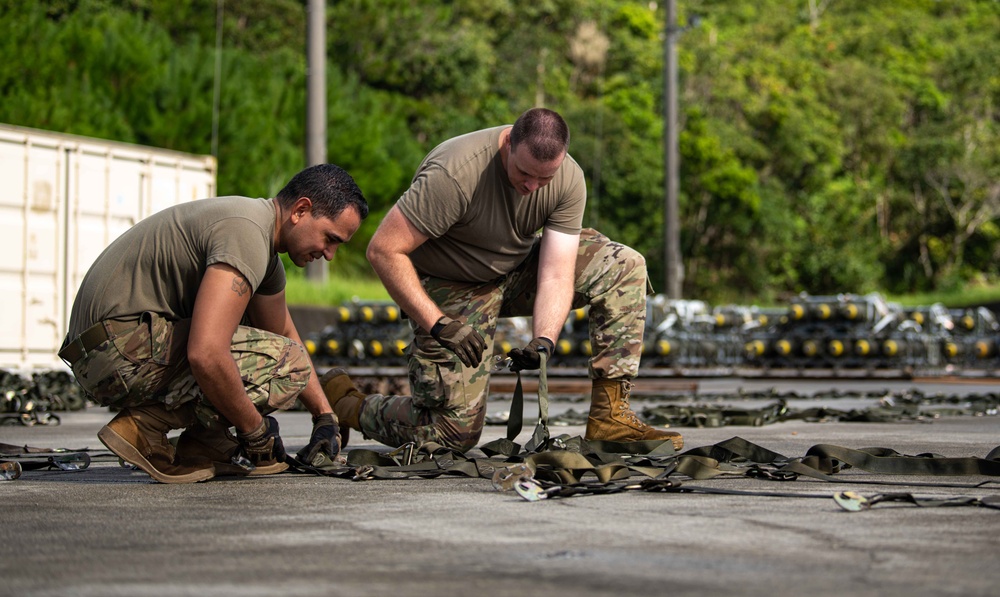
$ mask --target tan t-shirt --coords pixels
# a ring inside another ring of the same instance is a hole
[[[272,201],[231,196],[184,203],[158,212],[139,222],[116,239],[101,253],[84,278],[73,305],[67,338],[71,340],[97,322],[107,319],[133,317],[149,310],[171,320],[190,319],[200,282],[208,266],[220,263],[231,265],[246,277],[254,293],[268,295],[278,293],[285,287],[285,271],[273,244],[277,213]]]
[[[510,125],[482,130],[457,137],[443,143],[430,152],[419,167],[409,188],[396,204],[412,224],[429,239],[409,255],[418,273],[458,281],[479,282],[491,280],[510,272],[526,258],[538,231],[544,227],[569,234],[578,234],[581,230],[586,198],[586,186],[582,170],[570,156],[566,157],[550,183],[527,196],[519,195],[509,181],[504,170],[499,149],[500,133]]]

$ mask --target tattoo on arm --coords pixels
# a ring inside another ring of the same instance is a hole
[[[242,296],[247,293],[250,289],[249,285],[245,277],[237,276],[233,278],[232,289],[238,296]]]

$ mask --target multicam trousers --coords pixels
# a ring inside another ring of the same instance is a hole
[[[191,320],[171,322],[155,314],[146,312],[137,319],[101,321],[109,339],[95,347],[72,366],[73,373],[90,397],[100,404],[119,408],[159,402],[172,409],[194,400],[198,419],[207,426],[214,426],[219,419],[219,415],[205,397],[191,371],[186,349]],[[246,393],[262,413],[290,408],[307,383],[311,372],[311,361],[303,347],[286,337],[251,327],[239,326],[232,339],[231,353],[238,366]]]
[[[455,354],[442,346],[426,331],[413,324],[414,340],[408,349],[408,375],[412,396],[371,395],[365,401],[360,416],[361,430],[366,436],[392,446],[430,441],[463,451],[470,449],[478,443],[484,424],[498,317],[531,316],[536,294],[539,244],[536,240],[534,250],[519,267],[500,279],[485,283],[463,283],[428,277],[421,279],[425,290],[446,314],[471,326],[479,332],[486,344],[482,363],[474,368],[464,366]],[[583,229],[581,236],[575,274],[574,310],[589,305],[589,336],[594,350],[589,365],[590,377],[608,379],[633,378],[638,372],[646,317],[645,300],[648,286],[645,259],[638,252],[591,229]]]

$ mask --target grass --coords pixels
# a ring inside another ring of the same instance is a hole
[[[291,305],[335,306],[355,298],[363,300],[389,300],[389,295],[381,283],[377,278],[357,276],[348,277],[331,275],[326,282],[321,284],[307,279],[300,275],[291,275],[287,277],[286,292],[286,302]]]
[[[289,305],[335,306],[354,299],[378,301],[391,300],[385,288],[376,277],[357,275],[331,275],[326,283],[320,284],[308,280],[302,275],[288,275],[286,290],[286,298]],[[886,300],[905,306],[921,306],[940,303],[950,308],[956,308],[995,303],[1000,303],[1000,285],[988,285],[979,283],[959,290],[903,295],[892,295],[884,294]]]
[[[888,301],[895,302],[905,306],[931,305],[938,302],[948,307],[957,308],[996,303],[1000,302],[1000,286],[977,284],[958,290],[925,293],[897,296],[889,295],[885,296]]]

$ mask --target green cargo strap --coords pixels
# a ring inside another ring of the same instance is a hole
[[[311,472],[356,480],[413,478],[433,478],[448,474],[490,478],[498,491],[513,489],[530,502],[557,497],[606,494],[632,490],[756,496],[821,498],[830,499],[830,494],[738,490],[687,485],[672,475],[698,480],[735,476],[788,482],[804,476],[829,482],[892,485],[979,488],[994,481],[975,484],[935,483],[905,483],[833,477],[841,470],[852,467],[870,472],[917,475],[977,475],[1000,476],[1000,445],[985,458],[949,458],[933,455],[905,456],[886,448],[868,448],[857,450],[822,444],[811,447],[803,457],[788,457],[738,437],[677,454],[670,441],[616,442],[588,442],[580,437],[550,437],[548,426],[548,395],[544,354],[539,375],[539,421],[523,452],[514,441],[523,427],[523,385],[518,374],[506,436],[479,447],[488,458],[474,458],[434,443],[419,445],[408,444],[387,453],[370,450],[351,450],[345,464]],[[856,511],[880,502],[903,501],[924,507],[962,505],[1000,508],[1000,496],[927,499],[905,494],[877,494],[869,498],[844,497],[844,491],[836,497],[841,507]],[[768,408],[771,417],[784,415],[783,402]],[[597,480],[583,480],[592,474]]]
[[[894,451],[882,448],[870,448],[855,450],[832,445],[820,444],[809,449],[803,463],[812,466],[813,459],[820,463],[826,461],[836,461],[872,473],[945,476],[976,475],[1000,476],[1000,460],[985,458],[949,458],[933,455],[904,456]],[[822,470],[817,466],[813,467]]]
[[[309,473],[350,479],[356,481],[376,479],[433,478],[443,475],[477,477],[490,477],[493,473],[493,467],[469,458],[462,453],[446,448],[435,443],[426,443],[416,448],[411,442],[387,453],[366,449],[355,449],[350,451],[344,464],[325,458],[315,463],[303,463],[289,456],[287,461],[294,472]]]
[[[634,490],[651,492],[686,493],[698,494],[819,499],[831,499],[829,494],[737,490],[686,485],[678,481],[664,478],[646,479],[636,482],[619,482],[596,484],[579,483],[569,484],[554,484],[536,480],[522,478],[512,485],[516,492],[527,501],[533,501],[589,495],[603,495]],[[855,512],[870,508],[877,503],[905,502],[922,507],[940,507],[973,506],[1000,509],[1000,495],[991,495],[980,498],[969,496],[956,496],[945,498],[925,498],[906,493],[876,494],[867,498],[853,492],[838,492],[832,497],[841,508]]]
[[[524,395],[521,374],[518,370],[508,421],[506,437],[491,441],[480,447],[488,456],[497,455],[511,456],[521,451],[521,446],[513,441],[521,433],[523,426],[523,415]],[[548,428],[549,412],[549,403],[547,377],[547,357],[544,351],[539,353],[540,361],[537,395],[539,410],[539,417],[531,438],[524,447],[525,451],[532,452],[539,450],[550,438],[550,433]]]
[[[921,507],[940,507],[975,506],[1000,509],[1000,495],[993,495],[980,498],[968,496],[956,496],[945,498],[928,498],[916,497],[909,493],[876,494],[867,498],[856,493],[847,491],[834,494],[834,500],[845,510],[855,512],[869,509],[878,503],[905,502]]]
[[[789,410],[784,400],[779,400],[771,404],[755,409],[700,404],[690,405],[677,405],[671,404],[645,408],[642,412],[645,421],[654,425],[666,424],[675,427],[715,428],[729,425],[748,426],[761,426],[776,423],[789,418]]]
[[[692,456],[698,456],[718,461],[719,465],[741,463],[748,464],[747,476],[777,480],[791,480],[800,475],[806,475],[819,480],[845,482],[842,478],[835,478],[831,476],[846,467],[853,467],[868,472],[901,475],[952,476],[969,475],[1000,476],[1000,448],[995,448],[984,458],[948,458],[930,455],[906,456],[887,448],[867,448],[856,450],[824,444],[815,445],[809,449],[803,458],[790,458],[737,437],[713,445],[693,449],[681,454],[680,459]],[[769,473],[758,465],[771,465],[775,469]],[[701,467],[710,467],[711,462],[701,461]],[[704,471],[697,471],[701,475],[709,474]]]

